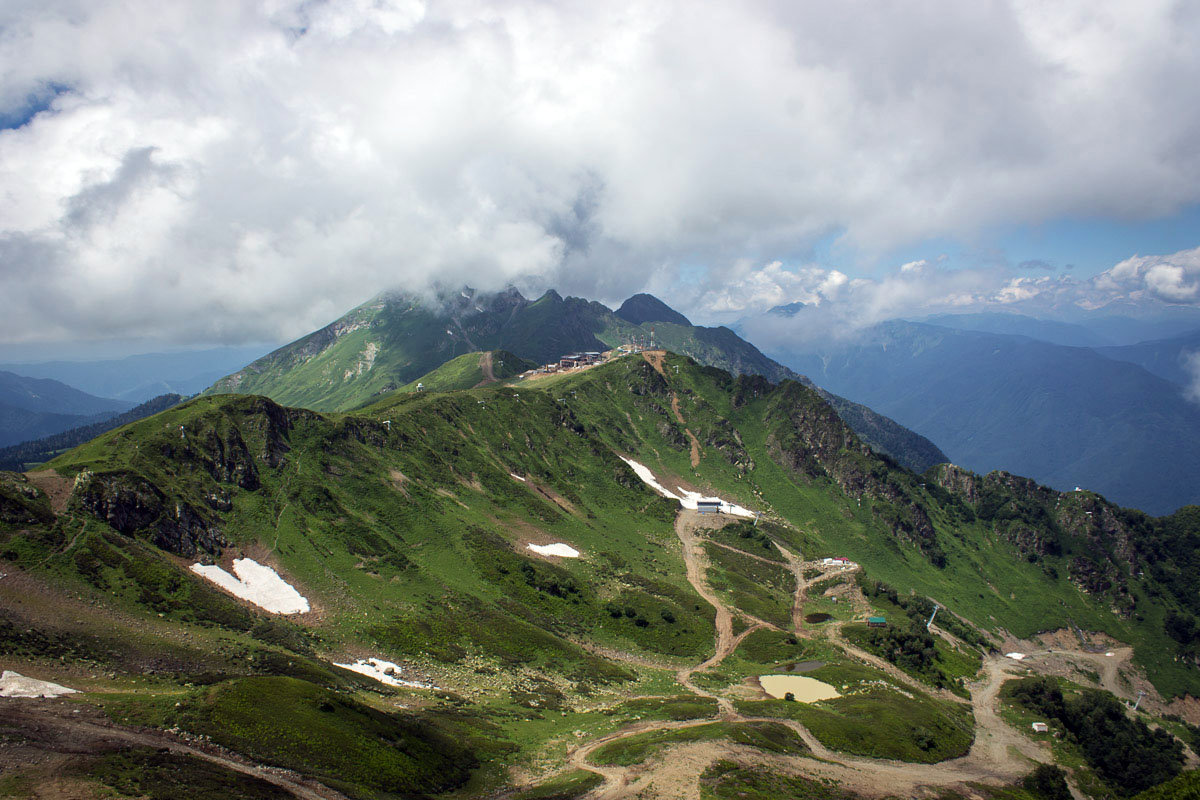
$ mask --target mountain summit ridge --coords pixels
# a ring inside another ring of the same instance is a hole
[[[758,374],[775,383],[791,378],[812,387],[813,382],[773,360],[728,328],[695,326],[656,297],[636,294],[621,306],[634,319],[656,318],[636,324],[598,302],[570,296],[564,298],[551,288],[531,302],[512,286],[498,293],[479,293],[468,286],[439,292],[433,299],[399,291],[380,294],[328,325],[278,349],[214,384],[205,393],[261,394],[283,404],[323,411],[346,411],[397,390],[455,358],[473,352],[503,350],[543,364],[575,351],[603,351],[625,343],[654,344],[736,374]],[[949,460],[935,444],[867,408],[831,394],[823,393],[839,414],[868,444],[917,472]]]

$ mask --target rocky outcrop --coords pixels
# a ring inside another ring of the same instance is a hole
[[[950,463],[935,466],[929,475],[934,482],[954,495],[958,496],[970,505],[974,505],[979,501],[981,477],[975,473]]]
[[[216,557],[228,543],[217,522],[183,502],[169,500],[160,489],[138,475],[125,472],[95,474],[84,472],[77,479],[72,498],[80,507],[123,534],[144,537],[160,548],[184,557],[193,558],[202,552]]]
[[[0,523],[23,525],[53,522],[54,517],[49,500],[45,494],[30,482],[24,474],[0,471]]]
[[[839,486],[847,495],[858,498],[870,497],[880,502],[875,507],[875,514],[892,529],[893,534],[914,544],[931,562],[940,567],[946,565],[946,555],[938,542],[936,532],[927,511],[911,491],[911,476],[901,470],[889,459],[878,455],[863,443],[816,391],[789,380],[777,388],[767,413],[768,431],[766,442],[771,458],[797,475],[812,480],[827,478]]]

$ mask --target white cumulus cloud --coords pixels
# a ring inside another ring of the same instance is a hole
[[[832,235],[853,250],[872,254],[931,237],[961,237],[989,225],[1035,223],[1068,215],[1145,219],[1200,202],[1200,50],[1191,45],[1200,29],[1197,12],[1166,0],[1146,2],[835,3],[714,0],[699,11],[694,3],[378,0],[130,3],[113,0],[13,0],[0,8],[0,230],[0,342],[147,335],[216,341],[295,336],[327,321],[380,289],[464,281],[490,289],[510,282],[612,298],[733,263],[768,264]],[[934,292],[950,302],[979,290],[980,277],[940,275],[941,289],[915,265],[900,276],[861,283],[850,269],[770,270],[756,283],[748,266],[725,305],[744,301],[860,299],[880,314]],[[1172,303],[1195,299],[1195,272],[1187,263],[1148,264],[1130,279]]]

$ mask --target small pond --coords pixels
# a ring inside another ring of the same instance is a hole
[[[785,699],[786,694],[791,693],[797,702],[813,702],[840,697],[840,693],[832,686],[816,679],[799,675],[790,675],[764,675],[759,678],[760,685],[767,694],[776,699]]]

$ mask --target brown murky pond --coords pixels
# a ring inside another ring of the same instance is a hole
[[[813,702],[840,697],[840,693],[833,686],[812,678],[799,675],[790,674],[788,675],[768,675],[760,676],[759,681],[764,691],[773,698],[784,699],[787,694],[791,693],[797,702]]]

